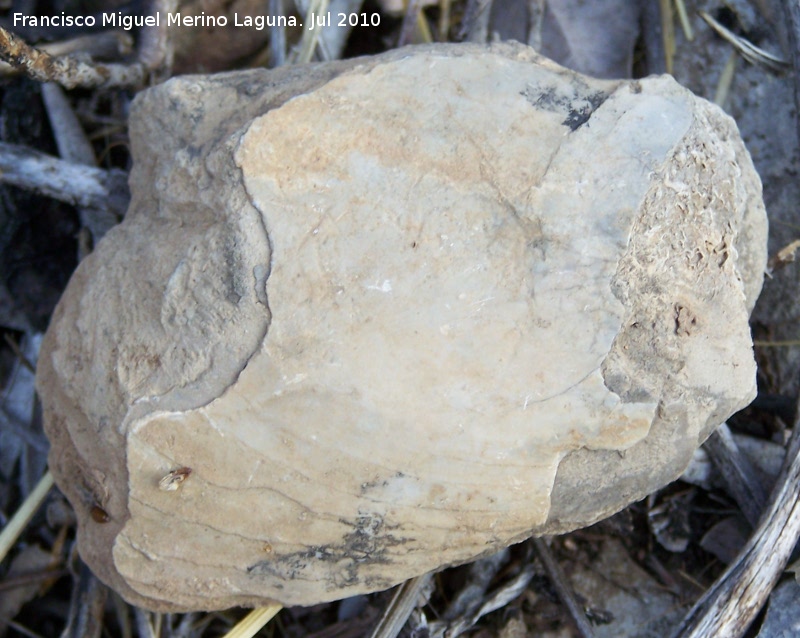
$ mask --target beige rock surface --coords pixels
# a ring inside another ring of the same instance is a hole
[[[707,433],[755,395],[755,369],[748,325],[766,261],[766,224],[758,178],[731,119],[665,77],[629,82],[596,81],[570,73],[521,46],[442,45],[398,50],[381,56],[296,69],[179,78],[139,95],[131,119],[133,200],[127,217],[81,265],[57,310],[42,349],[39,376],[54,475],[78,511],[80,552],[97,574],[133,602],[157,609],[207,609],[263,603],[308,604],[386,588],[411,576],[471,559],[533,534],[556,533],[593,523],[677,477]],[[181,467],[192,471],[175,490],[159,489],[161,479]],[[96,506],[109,514],[106,524],[91,519]]]

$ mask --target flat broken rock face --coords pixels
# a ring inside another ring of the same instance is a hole
[[[766,223],[758,178],[731,119],[664,76],[631,82],[595,81],[564,70],[522,46],[445,45],[397,50],[379,57],[285,70],[177,78],[138,96],[131,118],[133,200],[126,220],[81,264],[56,313],[41,354],[39,380],[56,479],[78,512],[80,552],[99,576],[136,604],[159,609],[208,609],[264,603],[309,604],[381,589],[447,564],[463,562],[534,534],[556,533],[591,524],[676,478],[711,430],[755,395],[755,370],[748,321],[766,263]]]

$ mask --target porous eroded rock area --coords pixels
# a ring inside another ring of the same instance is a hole
[[[519,44],[498,46],[444,45],[396,50],[381,56],[307,67],[178,78],[140,94],[131,117],[133,201],[125,221],[82,263],[56,313],[41,354],[39,377],[55,478],[78,511],[80,551],[95,572],[132,602],[155,609],[210,609],[275,601],[311,604],[389,587],[410,577],[473,558],[534,534],[557,533],[593,523],[676,478],[710,431],[755,396],[755,370],[748,321],[766,263],[766,222],[757,174],[730,118],[664,76],[629,82],[593,80],[564,70]],[[162,479],[182,467],[192,472],[168,491]],[[105,524],[91,517],[98,507],[109,515]]]

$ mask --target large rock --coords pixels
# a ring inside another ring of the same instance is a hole
[[[566,71],[522,46],[440,46],[397,50],[378,57],[300,68],[175,79],[138,96],[131,118],[133,200],[126,218],[81,265],[60,304],[42,349],[39,376],[54,475],[78,512],[80,552],[99,576],[136,604],[158,609],[212,609],[273,599],[290,604],[309,604],[380,589],[446,564],[463,562],[533,534],[561,532],[595,522],[677,477],[708,432],[755,395],[755,371],[748,322],[765,266],[766,223],[758,179],[731,119],[666,76],[630,82],[595,81]]]

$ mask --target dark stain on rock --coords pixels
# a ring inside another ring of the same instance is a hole
[[[350,531],[344,535],[339,543],[313,546],[301,551],[277,556],[271,559],[257,562],[247,568],[247,572],[254,575],[272,576],[282,580],[291,580],[304,577],[308,567],[315,563],[326,563],[331,586],[336,587],[352,586],[360,582],[359,573],[360,567],[365,564],[391,564],[387,552],[388,548],[404,544],[415,539],[395,536],[391,531],[398,529],[399,525],[391,526],[386,524],[382,515],[360,511],[354,520],[340,519],[341,523],[349,527]],[[371,580],[374,585],[384,585],[375,581],[374,576]],[[386,581],[387,588],[392,584]]]
[[[377,476],[374,480],[366,481],[360,485],[360,494],[364,495],[378,488],[385,488],[389,486],[390,479],[381,479]],[[397,471],[392,478],[397,479],[405,478],[407,476],[401,471]]]
[[[570,127],[571,131],[575,131],[588,121],[593,113],[600,107],[607,98],[607,95],[601,92],[597,92],[586,97],[587,105],[569,109],[567,117],[562,124]]]
[[[544,88],[532,87],[527,88],[520,94],[532,105],[538,109],[554,113],[562,113],[566,115],[561,125],[567,126],[574,132],[589,120],[592,115],[605,101],[608,97],[607,93],[600,91],[588,92],[588,87],[585,83],[576,81],[573,92],[565,92],[564,87],[549,86]]]

